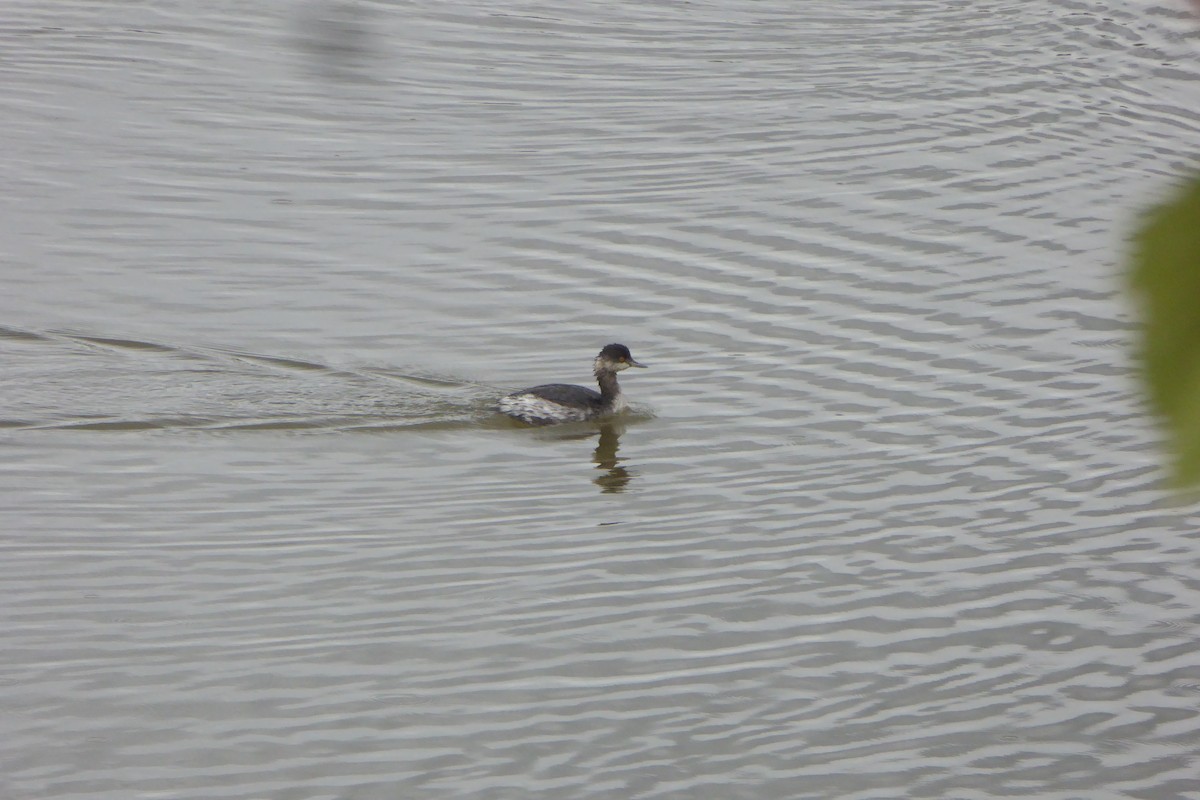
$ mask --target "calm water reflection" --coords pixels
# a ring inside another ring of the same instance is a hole
[[[601,424],[597,444],[593,457],[597,468],[602,474],[595,478],[595,482],[604,493],[620,493],[626,489],[633,477],[633,473],[622,465],[623,459],[617,456],[623,427],[611,424]]]
[[[1131,381],[1129,312],[1117,290],[1122,235],[1133,212],[1193,157],[1197,77],[1195,21],[1171,4],[898,2],[544,5],[259,3],[217,8],[68,0],[7,3],[0,33],[6,191],[0,194],[0,470],[0,600],[6,636],[0,681],[0,794],[18,798],[257,797],[1171,798],[1191,792],[1200,737],[1200,516],[1162,494],[1158,450]],[[497,396],[541,374],[579,381],[579,357],[621,340],[656,366],[628,387],[640,414],[579,429],[524,429],[490,410]]]

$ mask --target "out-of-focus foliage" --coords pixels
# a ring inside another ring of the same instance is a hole
[[[1152,406],[1165,425],[1174,457],[1174,478],[1179,485],[1194,487],[1200,483],[1200,177],[1195,177],[1171,199],[1151,212],[1136,235],[1131,281],[1142,306],[1141,364],[1143,377]]]

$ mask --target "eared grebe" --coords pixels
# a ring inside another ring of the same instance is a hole
[[[620,412],[627,407],[615,374],[630,367],[646,367],[633,358],[628,348],[621,344],[609,344],[602,349],[593,362],[593,371],[600,388],[600,392],[577,385],[557,384],[540,385],[509,394],[498,401],[498,410],[510,416],[528,423],[540,425],[594,419]]]

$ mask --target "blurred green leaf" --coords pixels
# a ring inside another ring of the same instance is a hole
[[[1142,304],[1143,323],[1140,355],[1143,376],[1153,408],[1165,423],[1174,457],[1174,478],[1182,486],[1194,486],[1200,482],[1200,181],[1199,177],[1193,179],[1172,199],[1151,212],[1136,235],[1132,284]]]

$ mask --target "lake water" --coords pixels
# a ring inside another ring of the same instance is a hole
[[[0,796],[16,800],[482,798],[1195,798],[1200,750],[1200,512],[1165,493],[1160,441],[1134,383],[1132,307],[1122,291],[1123,243],[1137,215],[1193,163],[1200,120],[1200,23],[1183,3],[1074,0],[985,4],[940,0],[510,3],[153,3],[13,0],[0,23],[0,275],[0,620]],[[617,340],[652,368],[622,375],[635,412],[607,425],[528,429],[492,414],[490,403],[507,389],[551,381],[588,382],[592,355]]]

